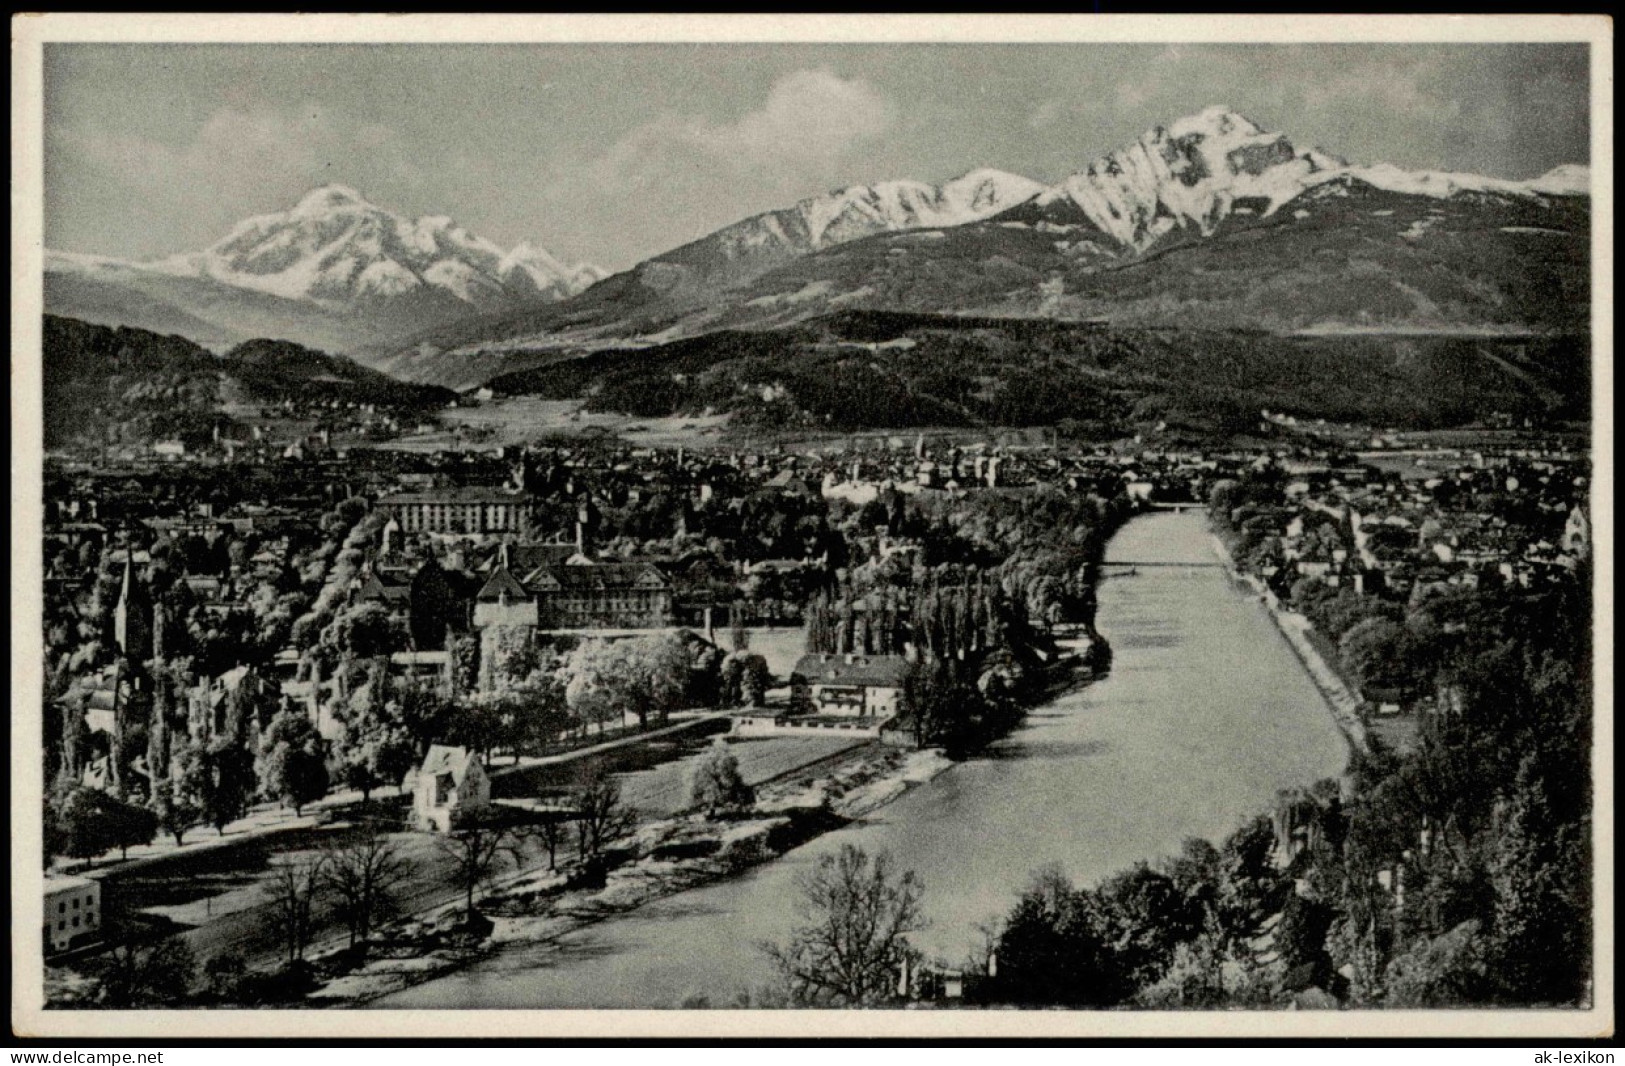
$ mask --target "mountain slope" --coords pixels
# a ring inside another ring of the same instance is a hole
[[[1318,418],[1417,428],[1455,424],[1499,412],[1540,420],[1584,418],[1589,394],[1588,350],[1585,336],[1499,337],[1356,335],[1286,336],[1242,329],[1161,329],[1008,318],[846,311],[771,330],[725,330],[645,348],[610,350],[494,378],[489,384],[497,394],[583,399],[590,408],[650,417],[727,411],[743,424],[831,429],[1081,424],[1090,435],[1103,438],[1137,432],[1161,422],[1207,431],[1247,432],[1256,427],[1260,409]]]
[[[515,309],[557,301],[581,291],[603,275],[596,267],[566,264],[526,242],[506,251],[440,216],[410,220],[373,205],[348,186],[330,185],[312,191],[289,211],[247,219],[209,249],[141,263],[47,251],[46,309],[104,323],[173,328],[218,348],[255,337],[278,336],[344,351],[402,336],[484,311]]]
[[[977,169],[939,186],[905,180],[847,187],[779,210],[752,216],[603,280],[567,302],[511,314],[486,314],[414,336],[410,347],[366,353],[385,357],[380,365],[404,377],[446,381],[459,375],[455,370],[435,368],[443,351],[456,351],[458,359],[475,353],[462,346],[471,339],[478,345],[542,333],[586,339],[601,330],[618,337],[636,331],[657,331],[661,322],[680,310],[706,306],[721,293],[813,252],[876,234],[962,224],[987,217],[1039,194],[1044,186],[1025,177],[991,169]]]
[[[888,235],[821,252],[765,276],[736,293],[726,307],[678,325],[678,332],[717,328],[764,328],[817,316],[844,307],[1045,317],[1171,328],[1244,328],[1279,332],[1373,330],[1417,332],[1563,333],[1585,330],[1589,316],[1589,205],[1579,197],[1557,197],[1536,201],[1462,192],[1445,199],[1391,192],[1346,173],[1310,188],[1273,214],[1241,201],[1221,218],[1167,232],[1144,252],[1111,244],[1090,224],[1025,220],[1021,209],[991,220],[943,231],[930,241]]]
[[[600,348],[653,343],[725,329],[769,329],[853,308],[1097,320],[1158,327],[1336,331],[1566,333],[1585,328],[1589,307],[1589,171],[1564,166],[1529,182],[1351,164],[1319,149],[1304,149],[1221,106],[1159,127],[1049,188],[996,172],[975,172],[938,190],[905,182],[863,187],[748,219],[619,274],[556,306],[515,315],[486,315],[412,337],[410,343],[374,354],[402,378],[472,384],[501,367],[513,370]]]

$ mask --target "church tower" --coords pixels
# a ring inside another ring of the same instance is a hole
[[[147,588],[136,576],[133,559],[133,548],[127,548],[126,562],[114,615],[114,639],[122,654],[133,663],[143,664],[153,656],[153,604]]]

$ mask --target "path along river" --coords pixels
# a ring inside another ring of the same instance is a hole
[[[924,880],[930,928],[915,939],[919,947],[952,963],[964,960],[980,939],[976,926],[1006,914],[1035,868],[1055,863],[1077,882],[1088,885],[1135,862],[1173,853],[1189,835],[1217,840],[1272,804],[1276,790],[1339,774],[1347,763],[1347,747],[1316,689],[1260,604],[1218,569],[1201,513],[1162,513],[1134,519],[1111,540],[1106,560],[1203,564],[1139,568],[1133,575],[1107,577],[1100,589],[1097,625],[1114,647],[1110,676],[1031,712],[1026,724],[982,758],[959,765],[853,825],[822,837],[741,877],[666,898],[548,945],[513,948],[471,967],[379,1000],[382,1008],[662,1008],[703,995],[711,1006],[730,1006],[738,992],[768,984],[774,975],[756,944],[782,938],[794,923],[795,874],[845,843],[891,852],[899,869],[915,869]]]

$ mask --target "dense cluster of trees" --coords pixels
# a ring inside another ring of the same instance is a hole
[[[1238,564],[1245,569],[1257,570],[1266,564],[1279,561],[1279,533],[1286,525],[1292,513],[1285,505],[1285,470],[1278,466],[1271,464],[1246,470],[1236,478],[1223,480],[1214,485],[1209,495],[1209,514],[1219,534],[1227,540],[1231,554]]]
[[[737,759],[722,738],[718,737],[700,759],[696,760],[688,771],[687,788],[690,805],[713,815],[720,812],[743,809],[750,806],[754,800],[754,790],[742,779]]]
[[[1073,624],[1093,636],[1095,567],[1103,542],[1131,510],[1126,497],[1103,498],[1044,488],[1020,494],[968,494],[934,510],[906,502],[898,493],[882,494],[850,518],[857,530],[883,525],[919,541],[924,549],[909,563],[899,557],[872,560],[848,570],[835,588],[815,594],[805,611],[809,653],[907,654],[914,660],[903,695],[904,718],[920,746],[940,746],[957,756],[977,749],[1019,721],[1021,707],[1042,689],[1043,663],[1053,658],[1052,631]]]
[[[664,722],[668,713],[683,705],[688,694],[692,656],[683,638],[668,633],[615,641],[585,640],[571,654],[564,672],[567,706],[584,722],[618,721],[629,710],[637,715],[640,727],[647,728],[651,715]]]
[[[877,587],[860,599],[847,586],[839,599],[821,595],[807,609],[807,651],[826,654],[907,654],[911,660],[900,704],[901,717],[919,746],[942,746],[954,758],[968,754],[1008,731],[1020,720],[1021,709],[1041,688],[1039,650],[1047,641],[1027,623],[1025,601],[1011,597],[990,571],[950,566],[915,574],[924,583],[914,588]]]
[[[1140,864],[1089,889],[1072,885],[1058,870],[1041,870],[1006,919],[994,942],[997,964],[979,992],[986,1000],[1027,1005],[1106,1007],[1133,1004],[1188,1008],[1252,1003],[1264,978],[1265,929],[1292,897],[1292,884],[1271,862],[1273,835],[1268,819],[1260,819],[1239,830],[1217,848],[1202,840],[1189,840],[1179,856],[1154,866]],[[1296,958],[1293,947],[1281,941],[1272,945],[1283,958]]]
[[[1574,582],[1531,597],[1495,590],[1432,601],[1434,609],[1468,616],[1461,628],[1441,626],[1426,662],[1438,703],[1414,749],[1378,755],[1357,768],[1346,848],[1315,858],[1315,877],[1334,885],[1329,901],[1344,918],[1340,942],[1356,942],[1354,996],[1370,1001],[1429,1005],[1450,1000],[1551,1005],[1580,1003],[1589,992],[1591,840],[1591,655],[1589,573],[1582,572]],[[1403,903],[1385,907],[1373,872],[1386,869],[1403,893]],[[1469,967],[1475,976],[1468,992],[1458,987],[1468,976],[1450,967]],[[1415,612],[1425,624],[1432,612],[1424,603]]]
[[[908,588],[878,587],[863,595],[850,583],[836,593],[819,595],[806,609],[807,651],[830,654],[901,654],[910,646],[958,661],[1006,646],[1025,635],[1012,632],[1025,626],[1025,603],[1010,599],[991,573],[971,568],[946,567],[936,570],[912,572],[909,577],[919,583]]]
[[[135,578],[152,611],[152,659],[125,661],[114,641],[113,618],[124,572],[123,553],[140,547],[127,539],[123,545],[84,543],[79,554],[93,557],[95,578],[77,604],[57,602],[59,617],[47,617],[47,729],[63,743],[45,746],[46,779],[77,778],[91,758],[110,757],[109,775],[115,795],[180,813],[197,804],[173,794],[177,786],[149,783],[164,778],[165,744],[173,744],[177,762],[224,763],[228,786],[237,786],[240,755],[224,750],[225,742],[211,736],[220,750],[187,753],[188,702],[200,684],[243,666],[262,678],[274,655],[301,633],[314,641],[317,602],[331,615],[337,586],[323,586],[331,574],[327,561],[365,541],[383,521],[359,497],[342,500],[311,529],[294,524],[276,542],[281,565],[247,565],[263,544],[255,534],[160,535],[150,544],[150,562],[136,567]],[[104,670],[116,666],[133,699],[114,737],[92,736],[83,727],[84,712],[93,691],[105,681]],[[270,711],[232,708],[230,732],[250,763]],[[205,604],[188,579],[210,579],[236,585],[237,607]],[[227,802],[211,806],[209,814],[232,807]],[[222,766],[213,765],[209,776],[218,777]],[[134,765],[146,755],[149,768]]]
[[[1032,689],[1029,672],[1019,668],[1007,653],[969,663],[927,655],[910,663],[899,703],[903,722],[918,748],[940,747],[949,758],[962,759],[1007,733],[1019,723]]]
[[[117,848],[125,856],[129,847],[149,844],[156,838],[159,827],[158,815],[151,808],[121,800],[102,790],[75,785],[70,782],[58,782],[50,794],[45,809],[44,833],[46,855],[59,854],[90,863],[95,857]]]
[[[121,664],[124,675],[138,679],[143,701],[126,710],[117,733],[99,748],[84,726],[84,708],[98,677],[93,668],[117,657],[111,620],[123,571],[107,549],[99,552],[99,574],[89,593],[89,609],[77,632],[49,633],[48,719],[64,742],[46,746],[47,780],[62,782],[46,800],[46,822],[65,831],[48,835],[46,853],[89,859],[109,847],[151,842],[130,828],[146,822],[128,810],[149,811],[158,829],[180,841],[198,823],[222,830],[258,799],[287,803],[298,811],[337,784],[369,793],[381,784],[396,784],[450,719],[448,700],[389,677],[387,655],[400,644],[396,624],[375,605],[343,606],[340,596],[387,517],[356,496],[339,500],[307,537],[296,530],[286,538],[284,566],[247,598],[251,609],[204,610],[183,577],[240,579],[255,539],[223,535],[158,538],[137,578],[153,603],[154,658]],[[338,734],[331,742],[318,735],[304,706],[277,700],[275,685],[267,680],[270,659],[289,642],[306,640],[309,658],[339,677]],[[73,785],[85,763],[101,749],[112,759],[112,784],[103,801],[88,802]],[[195,700],[225,699],[223,722],[199,732]],[[242,667],[248,670],[220,695],[204,691],[201,683]]]
[[[722,659],[718,672],[718,702],[724,707],[759,707],[764,704],[767,691],[772,683],[772,676],[765,657],[744,648],[733,652]]]

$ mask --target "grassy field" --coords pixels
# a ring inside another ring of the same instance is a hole
[[[550,436],[614,436],[630,444],[669,449],[681,446],[697,451],[780,446],[795,452],[891,449],[897,451],[911,450],[922,431],[932,447],[986,442],[1015,447],[1032,446],[1047,442],[1052,434],[1045,428],[980,428],[947,427],[905,431],[893,430],[836,431],[798,428],[780,430],[734,425],[727,415],[700,415],[651,418],[583,410],[580,400],[556,400],[527,396],[497,398],[479,405],[441,411],[442,428],[430,433],[414,434],[378,446],[382,448],[419,452],[452,451],[518,445]]]
[[[524,396],[496,399],[480,405],[447,409],[440,414],[445,427],[432,433],[412,435],[382,446],[392,449],[429,452],[521,444],[548,436],[619,436],[631,443],[644,443],[656,447],[717,445],[727,420],[726,416],[701,416],[654,418],[639,418],[619,414],[586,412],[578,400],[551,400]]]

